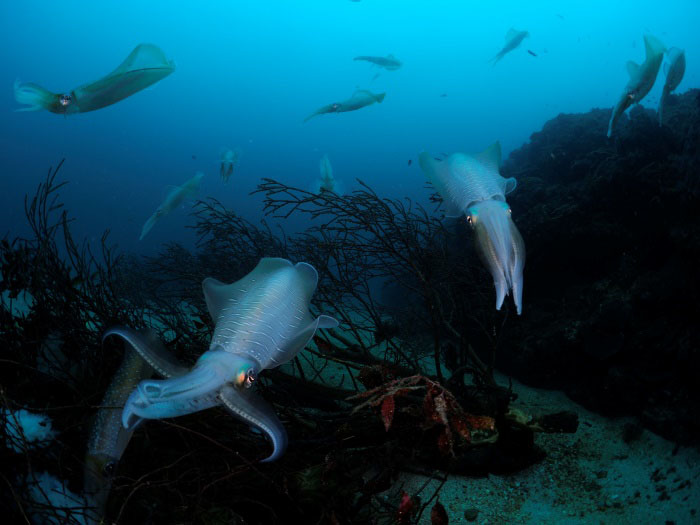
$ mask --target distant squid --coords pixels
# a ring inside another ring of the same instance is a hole
[[[345,112],[357,110],[375,103],[381,103],[385,97],[385,93],[375,94],[367,90],[358,90],[347,100],[326,105],[318,109],[304,119],[304,123],[316,116],[324,114]]]
[[[358,56],[353,59],[355,61],[365,61],[377,66],[381,67],[389,71],[394,71],[399,69],[403,64],[391,54],[390,54],[385,57],[375,56]]]
[[[225,183],[227,183],[238,165],[240,158],[240,150],[237,148],[233,150],[229,149],[224,149],[221,155],[220,174]]]
[[[199,171],[195,176],[186,182],[181,186],[176,186],[172,188],[161,205],[157,209],[149,218],[143,226],[139,240],[142,240],[159,220],[173,211],[188,198],[195,194],[199,189],[201,180],[204,175]]]
[[[47,110],[53,113],[64,114],[83,113],[100,109],[120,101],[150,86],[171,74],[175,69],[174,63],[166,58],[162,50],[153,44],[139,44],[116,69],[102,79],[78,87],[69,92],[53,93],[34,83],[23,83],[16,81],[14,85],[14,95],[17,102],[29,106],[16,111],[30,111]]]
[[[419,159],[421,167],[443,199],[448,217],[459,217],[464,214],[474,231],[477,250],[492,276],[496,290],[496,308],[500,310],[506,295],[511,291],[518,315],[522,310],[523,271],[525,260],[525,248],[523,240],[511,216],[511,211],[504,196],[516,187],[516,179],[510,178],[506,179],[499,174],[501,159],[501,144],[497,142],[478,154],[454,153],[442,161],[434,159],[428,152],[421,152]]]
[[[318,193],[321,191],[326,191],[333,192],[339,195],[342,195],[342,185],[334,176],[332,166],[326,153],[320,160],[319,165],[320,176],[314,183],[312,189],[313,193]]]
[[[506,34],[505,39],[505,43],[503,47],[491,60],[494,65],[502,59],[505,55],[518,47],[526,37],[530,36],[528,31],[519,31],[513,28],[511,28]],[[531,51],[530,53],[534,55]]]
[[[667,61],[664,65],[664,71],[666,78],[661,97],[659,101],[658,112],[659,124],[663,124],[663,111],[669,94],[675,90],[682,80],[685,72],[686,65],[685,54],[683,50],[673,47],[667,51]]]
[[[287,443],[286,430],[271,407],[251,389],[262,370],[279,366],[289,361],[309,343],[318,328],[335,328],[339,322],[328,316],[312,317],[309,311],[310,300],[316,288],[318,277],[316,270],[309,264],[301,262],[294,265],[289,260],[263,257],[252,272],[236,282],[228,285],[209,277],[203,281],[203,290],[207,306],[216,327],[208,350],[202,354],[188,373],[163,380],[145,380],[131,393],[122,413],[122,423],[128,430],[144,419],[156,419],[180,416],[220,405],[226,408],[234,416],[264,432],[273,443],[273,453],[263,461],[277,460],[285,451]],[[114,328],[107,333],[122,336],[151,364],[160,358],[148,343],[127,329]]]
[[[627,61],[627,71],[630,78],[613,110],[609,124],[607,136],[610,137],[618,120],[632,104],[639,104],[641,101],[651,90],[654,84],[663,59],[665,48],[664,44],[659,40],[651,35],[645,35],[644,38],[646,57],[644,63],[638,64],[632,61]]]

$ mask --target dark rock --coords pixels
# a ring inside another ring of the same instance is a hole
[[[635,423],[628,422],[623,425],[622,434],[622,438],[625,443],[629,444],[637,440],[641,437],[643,430],[641,426]]]
[[[477,521],[476,520],[479,514],[479,510],[475,508],[471,508],[464,511],[464,518],[469,522]]]
[[[512,153],[502,169],[503,176],[518,176],[518,188],[508,199],[528,250],[522,316],[508,328],[497,355],[499,369],[525,382],[540,387],[561,389],[588,408],[607,415],[637,415],[642,426],[684,444],[700,444],[700,397],[695,371],[700,369],[700,301],[700,192],[700,123],[699,90],[672,96],[661,128],[654,111],[637,106],[623,119],[610,140],[605,136],[610,110],[595,109],[585,114],[556,116],[530,137],[530,142]]]

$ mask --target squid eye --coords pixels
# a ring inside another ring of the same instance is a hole
[[[255,370],[251,369],[247,372],[246,376],[245,385],[246,388],[250,388],[252,386],[256,379],[256,375]]]
[[[72,99],[73,98],[69,95],[65,94],[60,96],[59,101],[62,106],[67,106],[71,103]]]
[[[103,474],[106,476],[111,477],[114,473],[116,466],[115,462],[108,462],[103,468]]]

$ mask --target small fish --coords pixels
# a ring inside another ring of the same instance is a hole
[[[563,15],[557,13],[556,16],[562,20],[564,20],[565,19]]]
[[[197,158],[197,156],[193,154],[191,156],[192,160],[196,160]]]
[[[442,93],[440,96],[440,98],[444,98],[448,96],[447,93]]]
[[[535,57],[539,56],[534,52],[533,51],[528,49],[527,52],[534,57]]]
[[[412,163],[412,159],[409,159],[408,162],[408,166],[411,166]]]

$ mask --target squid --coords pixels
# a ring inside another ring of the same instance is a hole
[[[195,194],[199,189],[201,180],[204,174],[198,171],[195,176],[187,181],[181,186],[173,186],[163,202],[149,218],[143,226],[139,240],[142,240],[159,220],[173,211],[188,198]]]
[[[14,93],[16,102],[27,106],[16,111],[32,111],[47,110],[53,113],[65,114],[83,113],[100,109],[118,102],[154,84],[171,74],[175,69],[174,62],[167,59],[161,49],[152,44],[139,44],[115,70],[99,80],[78,87],[69,92],[61,93],[53,93],[34,83],[23,83],[15,80]]]
[[[320,177],[313,184],[311,189],[313,193],[319,193],[322,191],[326,191],[333,192],[339,195],[343,194],[342,185],[334,176],[332,166],[326,153],[320,160],[319,163]]]
[[[375,103],[381,103],[385,97],[386,93],[375,94],[367,90],[357,90],[350,98],[344,101],[331,103],[320,108],[304,119],[304,123],[316,116],[329,113],[339,113],[357,110]]]
[[[143,380],[150,378],[154,371],[164,377],[172,377],[182,375],[188,370],[169,354],[152,330],[133,331],[127,328],[119,328],[119,333],[124,335],[134,345],[148,346],[156,357],[150,363],[144,360],[139,352],[128,347],[121,365],[113,377],[90,430],[84,470],[84,494],[91,508],[86,514],[89,519],[87,523],[101,523],[109,494],[118,464],[133,434],[136,424],[128,429],[124,428],[121,422],[122,409],[133,389]],[[103,340],[114,334],[116,330],[108,330],[103,336]]]
[[[240,149],[237,148],[233,150],[227,148],[222,150],[220,166],[220,175],[224,182],[224,183],[228,183],[229,179],[233,174],[235,169],[238,165],[240,158]]]
[[[390,54],[385,57],[375,56],[358,56],[353,59],[355,61],[365,61],[383,68],[389,71],[394,71],[399,69],[403,64],[391,54]]]
[[[142,380],[129,396],[122,413],[122,423],[125,429],[131,429],[143,420],[175,417],[222,405],[235,417],[261,430],[272,441],[273,451],[263,462],[276,460],[284,454],[287,444],[286,430],[271,407],[251,389],[264,369],[277,367],[289,361],[308,344],[318,329],[335,327],[339,324],[334,318],[324,315],[313,318],[308,310],[311,298],[317,286],[318,275],[313,266],[303,262],[295,264],[280,258],[263,258],[249,274],[233,284],[225,284],[212,278],[205,279],[202,284],[206,304],[215,326],[209,349],[202,354],[192,368],[183,374],[174,374],[166,380]],[[147,342],[117,326],[108,332],[123,337],[148,362],[159,366],[160,357]]]
[[[442,198],[445,205],[447,217],[460,217],[464,215],[475,233],[475,240],[478,253],[492,276],[496,290],[496,310],[501,309],[505,296],[511,293],[519,316],[522,312],[523,271],[525,262],[525,248],[523,239],[512,219],[511,210],[505,199],[505,195],[515,189],[517,183],[514,178],[505,178],[500,175],[501,153],[500,143],[496,142],[485,150],[476,154],[455,153],[440,162],[427,152],[420,153],[419,164]]]
[[[682,80],[685,72],[686,65],[685,54],[683,50],[673,47],[667,51],[667,61],[664,65],[664,71],[666,78],[661,97],[659,101],[658,112],[659,124],[662,125],[663,121],[663,111],[669,94],[675,90]]]
[[[508,53],[518,47],[526,37],[530,36],[528,31],[519,31],[513,28],[511,28],[506,34],[505,39],[505,43],[503,47],[491,60],[494,66]]]
[[[633,104],[638,104],[649,92],[652,88],[654,84],[663,59],[664,53],[666,49],[663,43],[652,35],[644,35],[646,57],[644,63],[640,65],[632,61],[628,61],[627,66],[627,71],[630,78],[613,110],[609,124],[607,133],[607,137],[611,137],[615,126],[622,114]]]

